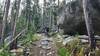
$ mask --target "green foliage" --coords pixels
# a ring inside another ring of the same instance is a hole
[[[58,51],[59,56],[70,56],[70,54],[66,48],[60,48]]]
[[[32,19],[34,22],[35,29],[38,30],[39,28],[39,24],[40,22],[39,21],[41,17],[40,15],[42,14],[39,13],[40,11],[39,5],[34,5],[32,11],[33,9],[32,14]]]
[[[22,17],[21,15],[17,21],[16,32],[18,33],[23,30],[23,29],[28,28],[26,32],[25,34],[24,32],[23,36],[20,36],[18,40],[17,40],[19,44],[22,44],[22,46],[26,46],[32,42],[33,34],[34,36],[35,30],[34,23],[30,22],[31,23],[27,23],[27,18],[26,20],[25,16],[22,15]],[[28,25],[28,26],[27,27],[27,25]]]
[[[34,34],[32,40],[32,41],[36,41],[40,39],[40,37],[36,34]]]
[[[4,50],[4,51],[0,53],[0,56],[15,56],[11,54],[8,50]]]
[[[25,17],[21,16],[20,16],[18,20],[17,19],[16,31],[17,32],[19,33],[22,29],[25,29],[27,25]]]
[[[21,36],[21,39],[20,37],[18,42],[21,43],[22,46],[26,46],[30,44],[32,42],[33,34],[31,33],[27,33],[23,36]]]
[[[36,28],[36,30],[39,29],[39,17],[36,16],[34,19],[34,24]]]
[[[69,42],[69,43],[66,44],[66,47],[70,53],[71,52],[74,51],[72,50],[78,47],[79,48],[82,46],[79,46],[80,40],[77,38],[73,39],[75,40]]]
[[[84,50],[83,46],[80,50],[80,51],[78,56],[84,56]]]
[[[100,56],[100,49],[95,51],[97,52],[96,53],[95,52],[96,56]]]

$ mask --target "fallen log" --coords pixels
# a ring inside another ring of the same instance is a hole
[[[0,53],[7,47],[15,40],[23,33],[27,30],[26,28],[20,32],[16,37],[15,35],[15,38],[8,43],[1,49],[0,48]]]
[[[80,40],[81,39],[89,40],[89,37],[85,35],[81,35],[83,36],[78,36]],[[100,41],[100,36],[95,36],[95,40],[98,41]]]

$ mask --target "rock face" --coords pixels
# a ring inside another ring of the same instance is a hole
[[[64,34],[74,35],[76,34],[80,34],[84,35],[82,34],[87,34],[86,31],[87,33],[86,28],[84,18],[82,6],[82,0],[75,0],[77,1],[73,1],[69,3],[65,6],[65,11],[62,6],[61,8],[63,9],[60,9],[60,10],[58,17],[59,16],[58,22],[60,22],[58,24],[60,25],[60,29],[61,27],[64,31]],[[93,26],[95,34],[99,34],[100,36],[100,26],[99,28],[100,22],[100,12],[99,14],[100,10],[100,0],[95,0],[91,1],[91,5],[90,9],[91,7],[90,13],[91,11],[90,15],[91,13],[91,17],[93,21]],[[63,17],[61,17],[62,14]]]

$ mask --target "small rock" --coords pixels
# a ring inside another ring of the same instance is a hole
[[[52,52],[50,52],[46,54],[48,55],[46,56],[51,55],[52,55]]]

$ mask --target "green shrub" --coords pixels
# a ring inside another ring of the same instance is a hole
[[[59,48],[58,53],[59,56],[70,56],[70,54],[66,48]]]
[[[4,50],[4,51],[0,53],[0,56],[15,56],[11,54],[8,50]]]

